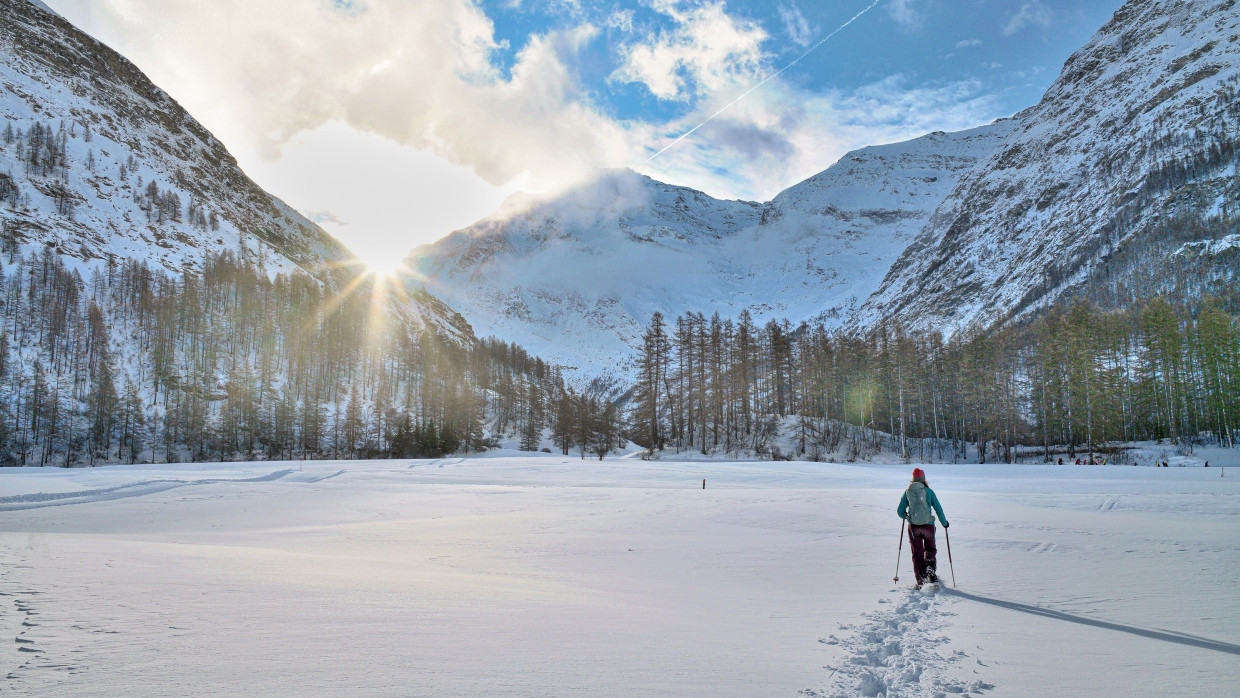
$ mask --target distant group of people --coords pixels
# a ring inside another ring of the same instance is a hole
[[[1091,458],[1086,459],[1078,458],[1074,461],[1076,465],[1106,465],[1108,461],[1104,458]],[[1154,467],[1169,467],[1168,461],[1164,460],[1154,460]],[[1062,457],[1057,460],[1058,465],[1064,465],[1064,460]],[[1204,467],[1210,467],[1208,461],[1204,461]]]
[[[1107,462],[1105,458],[1092,458],[1086,459],[1077,458],[1075,462],[1076,465],[1106,465]],[[1063,465],[1064,463],[1063,458],[1058,458],[1058,465]]]

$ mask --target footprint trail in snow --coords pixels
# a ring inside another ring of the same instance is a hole
[[[957,696],[980,695],[995,687],[980,678],[967,660],[969,656],[962,651],[945,652],[943,647],[950,639],[941,634],[944,618],[953,615],[947,609],[951,602],[950,598],[927,591],[909,591],[894,602],[883,601],[888,607],[865,614],[866,623],[840,627],[850,635],[841,638],[834,635],[818,640],[824,644],[841,647],[844,653],[837,666],[831,666],[830,687],[823,692],[807,689],[800,693],[813,698],[856,696]]]

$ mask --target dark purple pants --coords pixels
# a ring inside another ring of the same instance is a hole
[[[908,533],[915,575],[919,584],[927,579],[927,570],[934,571],[936,567],[935,527],[933,524],[917,525],[909,524]]]

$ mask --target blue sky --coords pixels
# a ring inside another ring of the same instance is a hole
[[[717,197],[763,200],[824,169],[850,149],[980,125],[1035,104],[1064,63],[1120,6],[1119,0],[504,0],[46,0],[54,9],[128,57],[220,137],[256,181],[304,212],[377,266],[482,217],[514,191],[556,192],[605,167],[629,167],[666,182],[698,188]]]
[[[937,85],[976,80],[978,92],[994,95],[996,104],[1011,113],[1036,102],[1068,55],[1086,41],[1119,6],[1118,2],[1047,0],[1005,2],[992,0],[882,0],[853,25],[816,48],[781,79],[805,91],[854,90],[900,74],[908,85]],[[524,1],[488,0],[480,4],[495,22],[497,40],[504,45],[496,53],[496,64],[508,69],[530,36],[586,21],[606,28],[583,52],[577,67],[583,83],[591,86],[591,96],[620,119],[670,120],[687,114],[685,99],[658,99],[643,83],[622,81],[612,74],[625,59],[626,48],[658,36],[674,35],[680,27],[675,17],[658,9],[663,3],[644,2],[578,3],[553,0]],[[761,70],[773,72],[795,60],[826,35],[872,4],[872,0],[801,1],[791,0],[735,0],[720,4],[736,23],[751,26],[760,32]],[[624,15],[629,26],[608,26],[613,17]],[[680,72],[692,84],[692,74],[682,68]]]

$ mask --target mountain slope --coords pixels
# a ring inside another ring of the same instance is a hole
[[[20,0],[6,0],[0,4],[0,51],[5,69],[0,74],[0,119],[5,135],[0,145],[0,191],[9,191],[0,208],[8,238],[24,245],[52,245],[64,256],[80,260],[143,257],[174,272],[196,268],[205,250],[240,249],[277,272],[301,268],[321,278],[352,256],[340,243],[248,179],[222,144],[126,59],[40,5]]]
[[[25,0],[0,0],[0,465],[87,465],[118,462],[338,457],[416,457],[483,448],[525,426],[564,391],[558,377],[517,347],[478,343],[466,321],[424,290],[408,295],[349,264],[350,254],[340,244],[247,179],[220,143],[129,63],[42,6]]]
[[[595,181],[548,200],[521,197],[510,201],[495,215],[412,253],[408,265],[416,271],[410,285],[428,289],[464,315],[480,335],[494,335],[517,341],[541,357],[580,369],[586,377],[608,372],[631,355],[653,311],[671,315],[693,310],[732,318],[747,309],[758,320],[787,318],[795,322],[821,316],[838,323],[877,287],[877,282],[962,174],[987,157],[1016,124],[1008,120],[957,134],[934,133],[909,142],[867,148],[847,154],[827,170],[787,190],[768,203],[716,200],[698,191],[657,182],[627,170],[604,172]]]
[[[1019,115],[1020,126],[986,165],[961,180],[853,320],[852,327],[865,328],[886,317],[911,327],[951,331],[978,328],[1041,308],[1084,284],[1098,283],[1113,273],[1160,274],[1159,258],[1176,248],[1149,244],[1172,219],[1234,216],[1240,192],[1236,179],[1236,147],[1240,139],[1240,14],[1233,0],[1183,3],[1160,0],[1132,0],[1065,64],[1061,73],[1039,104]],[[1113,256],[1127,260],[1121,269],[1108,266]]]
[[[201,271],[207,255],[229,251],[273,274],[302,270],[333,289],[369,287],[353,255],[334,238],[250,180],[222,144],[124,57],[85,34],[38,2],[6,0],[0,3],[0,242],[10,251],[48,249],[82,272],[106,263],[137,259],[175,274]],[[427,322],[445,334],[466,342],[473,336],[465,322],[437,299],[420,292],[402,303],[392,303],[391,313],[412,328]]]

